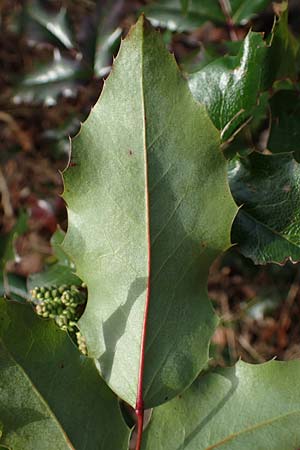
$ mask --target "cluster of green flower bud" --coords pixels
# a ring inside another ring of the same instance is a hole
[[[79,350],[84,354],[87,354],[85,339],[78,330],[77,323],[83,311],[86,300],[86,285],[82,284],[81,286],[67,285],[44,287],[35,287],[31,292],[32,302],[38,315],[44,318],[54,319],[59,328],[65,331],[75,334]]]

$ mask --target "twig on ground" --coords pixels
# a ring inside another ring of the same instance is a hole
[[[10,196],[6,180],[2,170],[0,166],[0,191],[2,206],[3,206],[4,216],[10,219],[14,216],[14,213],[12,205],[10,200]]]
[[[242,348],[247,351],[252,358],[257,361],[261,363],[265,362],[264,358],[261,357],[257,352],[245,338],[241,335],[238,337],[238,341]]]
[[[15,135],[20,145],[24,151],[30,151],[32,147],[32,143],[26,132],[23,130],[21,128],[15,119],[9,114],[3,111],[0,111],[0,121],[1,121],[7,124],[11,130]]]

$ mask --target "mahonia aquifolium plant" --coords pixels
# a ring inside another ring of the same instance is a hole
[[[52,286],[48,287],[35,287],[31,292],[31,301],[34,305],[36,313],[43,318],[53,319],[60,329],[69,333],[75,335],[78,347],[81,352],[86,355],[87,351],[85,339],[78,330],[77,323],[84,309],[87,299],[86,286],[83,282],[81,286],[69,285]]]

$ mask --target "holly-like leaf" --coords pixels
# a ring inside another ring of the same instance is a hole
[[[56,50],[52,61],[39,65],[36,69],[24,76],[15,89],[13,99],[15,103],[44,103],[49,106],[55,104],[59,95],[63,95],[67,97],[72,97],[76,96],[78,89],[78,82],[83,81],[89,78],[90,74],[89,70],[82,70],[81,66],[79,62],[62,56],[58,50]]]
[[[300,394],[299,389],[300,361],[280,362],[272,361],[261,365],[252,365],[241,362],[237,363],[235,367],[218,370],[200,377],[196,381],[182,396],[154,410],[150,424],[145,431],[142,449],[147,450],[157,449],[172,450],[211,450],[215,449],[230,450],[246,450],[259,449],[270,450],[297,449],[300,445],[300,429],[298,425],[300,417]]]
[[[299,212],[300,190],[300,165],[296,162],[291,154],[266,155],[253,152],[248,158],[237,158],[230,163],[229,178],[232,193],[238,205],[242,206],[233,225],[232,236],[232,241],[238,244],[240,250],[245,256],[250,257],[257,265],[272,262],[282,263],[289,259],[296,261],[300,260],[300,216]]]
[[[298,91],[286,90],[282,90],[275,94],[270,100],[271,118],[271,127],[268,144],[268,149],[274,153],[283,152],[290,152],[294,151],[300,154],[300,94]]]
[[[71,342],[67,334],[60,331],[54,324],[39,319],[28,305],[13,304],[0,300],[0,419],[3,424],[3,434],[0,440],[0,444],[9,446],[14,450],[39,450],[83,449],[92,450],[96,448],[127,449],[129,432],[122,419],[117,399],[100,378],[92,361],[82,356]]]
[[[72,49],[76,46],[73,34],[68,17],[66,8],[63,7],[55,13],[45,6],[41,0],[29,0],[24,13],[23,22],[23,26],[27,36],[32,40],[40,42],[44,40],[58,44],[68,49]]]
[[[182,9],[182,0],[160,0],[152,3],[144,9],[147,16],[152,22],[155,25],[166,27],[172,30],[183,31],[190,31],[202,26],[206,21],[211,21],[219,25],[224,25],[227,20],[220,4],[220,0],[191,0],[187,8]],[[228,0],[229,9],[228,11],[231,15],[234,24],[245,24],[256,14],[265,9],[267,5],[271,3],[270,0],[253,0],[250,2],[247,0]]]
[[[227,185],[226,164],[219,148],[219,137],[204,108],[194,101],[173,57],[168,53],[160,36],[141,18],[122,45],[121,50],[98,103],[73,142],[72,159],[76,164],[65,172],[65,198],[68,208],[69,227],[63,247],[77,266],[77,274],[88,284],[88,304],[79,326],[87,340],[89,354],[97,359],[100,372],[115,392],[133,406],[142,380],[145,408],[157,405],[176,395],[192,382],[208,360],[208,345],[216,323],[216,318],[207,296],[207,277],[210,264],[219,252],[230,245],[229,232],[236,209]]]
[[[71,40],[71,32],[68,27],[67,12],[63,7],[58,13],[51,13],[45,7],[41,5],[40,0],[32,0],[26,9],[25,22],[28,26],[28,16],[33,24],[38,25],[39,32],[44,28],[53,32],[51,43],[55,45],[53,60],[41,63],[19,81],[15,90],[13,99],[15,103],[44,103],[48,105],[54,105],[60,95],[67,97],[75,97],[82,82],[90,81],[93,76],[102,77],[109,73],[113,55],[118,50],[121,38],[122,30],[117,27],[122,9],[123,0],[114,1],[108,0],[97,5],[94,15],[86,18],[84,37],[81,40],[80,53],[77,49],[77,59],[65,57],[61,53],[59,43],[70,49],[75,46],[74,38]],[[43,36],[38,36],[37,40],[43,40]]]
[[[260,107],[259,102],[261,94],[273,87],[274,81],[284,79],[295,80],[297,75],[297,54],[299,46],[289,29],[287,3],[283,2],[277,9],[278,17],[266,42],[260,33],[249,32],[242,44],[237,56],[225,56],[211,62],[190,75],[189,82],[192,93],[197,100],[205,104],[212,120],[217,128],[221,130],[223,140],[227,140],[250,118],[256,115]]]
[[[251,115],[253,110],[257,105],[262,88],[262,82],[264,69],[264,65],[267,49],[266,45],[261,34],[257,33],[249,32],[237,56],[227,56],[217,59],[200,70],[191,75],[189,81],[190,88],[194,96],[197,100],[205,105],[212,120],[217,128],[221,131],[222,139],[226,141]]]

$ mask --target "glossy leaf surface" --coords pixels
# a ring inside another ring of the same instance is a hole
[[[300,260],[300,216],[299,212],[300,190],[300,167],[291,154],[265,155],[253,152],[249,157],[236,159],[230,163],[229,179],[232,192],[237,204],[242,206],[234,223],[232,233],[232,241],[238,244],[239,248],[244,255],[251,258],[257,264],[264,264],[270,262],[282,263],[288,258],[294,261]]]
[[[216,127],[221,130],[223,140],[228,139],[238,127],[242,125],[251,115],[253,108],[257,105],[259,96],[262,89],[262,79],[264,68],[264,62],[267,50],[266,45],[261,34],[250,32],[245,39],[241,48],[237,56],[226,56],[218,59],[207,65],[199,71],[192,74],[189,79],[189,86],[195,98],[206,106],[209,114]]]
[[[300,417],[300,394],[299,389],[300,361],[280,362],[272,361],[261,365],[252,365],[240,362],[234,367],[220,370],[202,376],[180,397],[154,410],[151,422],[145,432],[143,450],[211,450],[215,449],[230,450],[251,450],[255,449],[274,450],[287,450],[300,448],[300,429],[298,425]]]
[[[96,448],[127,449],[129,431],[123,421],[116,398],[100,378],[92,361],[82,356],[71,342],[66,333],[62,332],[52,323],[39,319],[29,306],[10,303],[0,300],[0,419],[3,425],[3,433],[0,443],[8,446],[15,450],[43,450],[88,449],[92,450]]]
[[[195,102],[172,57],[168,53],[159,35],[141,18],[124,43],[101,97],[73,143],[72,159],[76,164],[65,172],[65,197],[68,207],[69,227],[63,247],[76,265],[77,273],[88,285],[88,304],[79,324],[86,339],[90,355],[97,358],[100,372],[115,392],[129,403],[135,406],[142,341],[142,333],[147,332],[146,345],[142,353],[145,358],[143,394],[146,408],[162,403],[175,395],[191,383],[208,360],[208,344],[216,323],[216,318],[208,299],[206,286],[209,266],[219,252],[230,245],[229,231],[236,209],[228,188],[226,177],[226,163],[219,149],[219,138],[203,107]],[[147,299],[149,304],[146,326],[142,327]],[[213,214],[217,220],[210,221]]]

